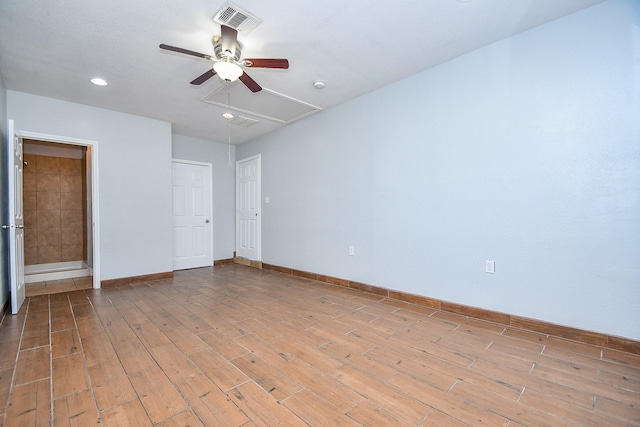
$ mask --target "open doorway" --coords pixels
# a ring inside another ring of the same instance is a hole
[[[47,142],[23,138],[24,161],[23,170],[23,183],[25,254],[25,280],[27,296],[64,290],[90,288],[92,284],[92,260],[88,258],[87,244],[91,238],[87,225],[87,174],[86,159],[87,147]]]
[[[94,146],[60,140],[55,141],[24,135],[23,140],[24,153],[23,182],[25,254],[25,284],[27,296],[47,294],[94,287],[99,287],[99,278],[94,277],[95,253],[94,219],[95,215],[93,191],[95,187],[94,167],[92,161]]]

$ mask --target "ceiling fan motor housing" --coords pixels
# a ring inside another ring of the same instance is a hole
[[[227,58],[232,62],[237,62],[241,56],[241,48],[240,44],[236,42],[235,53],[233,56],[225,55],[223,51],[222,43],[220,38],[218,38],[218,41],[213,41],[214,53],[215,59],[221,60]]]

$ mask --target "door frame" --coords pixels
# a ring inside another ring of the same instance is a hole
[[[93,288],[98,290],[101,286],[100,275],[100,240],[99,199],[98,141],[83,139],[19,130],[15,130],[15,134],[21,138],[61,144],[80,146],[89,148],[88,153],[91,163],[91,213],[92,235],[92,248]]]
[[[184,159],[172,158],[172,168],[174,163],[181,163],[199,166],[203,166],[207,168],[209,176],[210,184],[209,200],[210,224],[210,240],[211,266],[214,266],[215,262],[214,249],[214,229],[213,206],[213,163],[195,161],[189,160]]]
[[[235,220],[236,224],[235,251],[236,256],[239,256],[239,240],[240,234],[239,229],[240,225],[239,192],[239,180],[238,167],[241,163],[254,160],[257,160],[258,169],[257,178],[256,198],[257,198],[256,204],[258,220],[258,243],[257,247],[258,255],[258,260],[252,260],[262,262],[262,187],[261,189],[262,181],[262,169],[261,154],[257,154],[243,159],[236,160],[235,175],[236,175],[235,180],[236,187],[235,196],[236,211]]]

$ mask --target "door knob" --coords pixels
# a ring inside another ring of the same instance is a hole
[[[211,220],[207,219],[206,218],[205,223],[209,223],[210,221]]]

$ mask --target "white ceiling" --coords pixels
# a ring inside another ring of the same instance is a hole
[[[220,34],[220,27],[211,17],[227,2],[217,0],[0,0],[0,71],[9,89],[140,115],[172,123],[174,133],[227,143],[227,127],[222,107],[202,101],[223,84],[216,76],[198,88],[188,83],[207,70],[211,62],[194,57],[161,50],[158,45],[163,43],[212,55],[211,36]],[[236,0],[231,3],[260,18],[263,22],[248,34],[239,34],[243,57],[289,58],[289,70],[248,69],[250,76],[266,89],[323,109],[339,104],[496,41],[601,2],[597,0],[387,0],[352,1]],[[285,125],[243,112],[242,116],[257,119],[258,123],[248,127],[232,125],[232,143],[241,143]],[[229,88],[232,107],[235,97],[245,99],[247,89],[237,81]],[[93,76],[99,76],[111,83],[106,87],[97,87],[88,82]],[[326,81],[325,89],[316,90],[311,83],[318,79]]]

